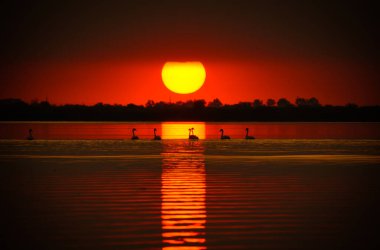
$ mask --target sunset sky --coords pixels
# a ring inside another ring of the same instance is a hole
[[[171,0],[159,1],[129,1],[32,1],[25,3],[16,0],[9,4],[2,4],[1,22],[2,40],[0,63],[0,98],[20,98],[28,101],[47,98],[51,103],[58,104],[70,103],[93,104],[98,102],[126,104],[130,103],[145,104],[148,99],[156,101],[185,101],[191,99],[204,99],[208,101],[218,97],[224,104],[261,99],[285,97],[292,101],[297,97],[316,97],[324,104],[343,104],[354,102],[363,105],[380,104],[379,39],[377,10],[370,2],[326,1],[211,1],[204,0],[178,1]],[[162,84],[161,70],[166,61],[201,61],[206,69],[206,82],[200,90],[192,94],[182,95],[171,92]]]

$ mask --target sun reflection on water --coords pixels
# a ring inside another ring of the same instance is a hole
[[[206,241],[205,235],[206,217],[206,191],[205,168],[205,162],[203,153],[204,149],[201,142],[173,142],[164,144],[163,160],[161,182],[161,194],[162,198],[161,207],[162,236],[163,250],[179,249],[200,250],[208,249],[205,245]]]
[[[190,123],[182,122],[163,122],[162,124],[161,122],[162,135],[162,139],[188,139],[189,133],[188,129],[190,128],[194,128],[194,134],[198,136],[200,140],[201,139],[205,139],[206,135],[206,131],[205,124],[204,122],[188,122]]]

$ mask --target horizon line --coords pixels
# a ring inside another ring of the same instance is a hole
[[[164,104],[175,104],[179,105],[194,102],[204,101],[205,107],[208,107],[209,105],[217,100],[219,101],[221,106],[232,106],[242,104],[250,104],[253,108],[255,101],[262,102],[256,106],[269,107],[278,107],[278,102],[281,100],[285,100],[291,106],[299,107],[300,106],[314,106],[307,103],[309,101],[313,99],[317,101],[316,106],[324,107],[327,106],[343,107],[345,106],[368,107],[373,107],[380,106],[380,104],[368,104],[360,105],[354,102],[349,101],[344,104],[324,104],[319,102],[318,98],[314,97],[308,98],[300,97],[296,97],[294,101],[292,101],[287,98],[283,97],[275,99],[276,98],[269,98],[265,99],[253,98],[252,101],[241,101],[233,103],[224,103],[218,98],[210,98],[213,100],[199,99],[188,99],[184,101],[163,101],[165,100],[156,101],[149,99],[146,100],[145,104],[139,104],[131,102],[127,103],[120,103],[116,102],[112,103],[99,101],[92,103],[56,103],[50,102],[48,98],[44,100],[36,98],[29,101],[27,101],[21,98],[11,97],[7,98],[0,98],[0,102],[9,101],[19,101],[29,105],[35,104],[48,103],[49,105],[56,106],[74,105],[87,106],[105,105],[116,106],[126,106],[131,105],[147,107],[148,103],[152,102],[153,105],[161,103]],[[296,103],[299,99],[307,102],[300,105]],[[274,104],[268,106],[268,100],[273,100]]]

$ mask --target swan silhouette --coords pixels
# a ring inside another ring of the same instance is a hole
[[[194,135],[194,128],[189,128],[189,139],[192,140],[198,140],[199,139],[198,136]]]
[[[32,134],[32,129],[29,129],[29,134],[27,138],[27,140],[33,140],[34,138]]]
[[[136,128],[133,128],[132,131],[132,138],[130,139],[134,140],[138,140],[139,138],[139,137],[135,135]]]
[[[250,136],[248,135],[249,131],[249,128],[246,128],[246,134],[245,139],[255,139],[255,137],[254,136]]]
[[[157,129],[155,127],[154,129],[154,136],[153,140],[161,140],[161,138],[158,134],[157,136],[156,133]]]
[[[221,132],[221,137],[219,138],[223,140],[226,139],[230,139],[230,136],[226,135],[224,135],[224,130],[222,129],[221,128],[219,132]]]

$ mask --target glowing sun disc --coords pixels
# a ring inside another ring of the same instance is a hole
[[[189,94],[194,92],[200,89],[204,83],[206,76],[206,70],[201,62],[166,62],[162,69],[162,80],[165,86],[170,90],[175,93],[182,94]]]

